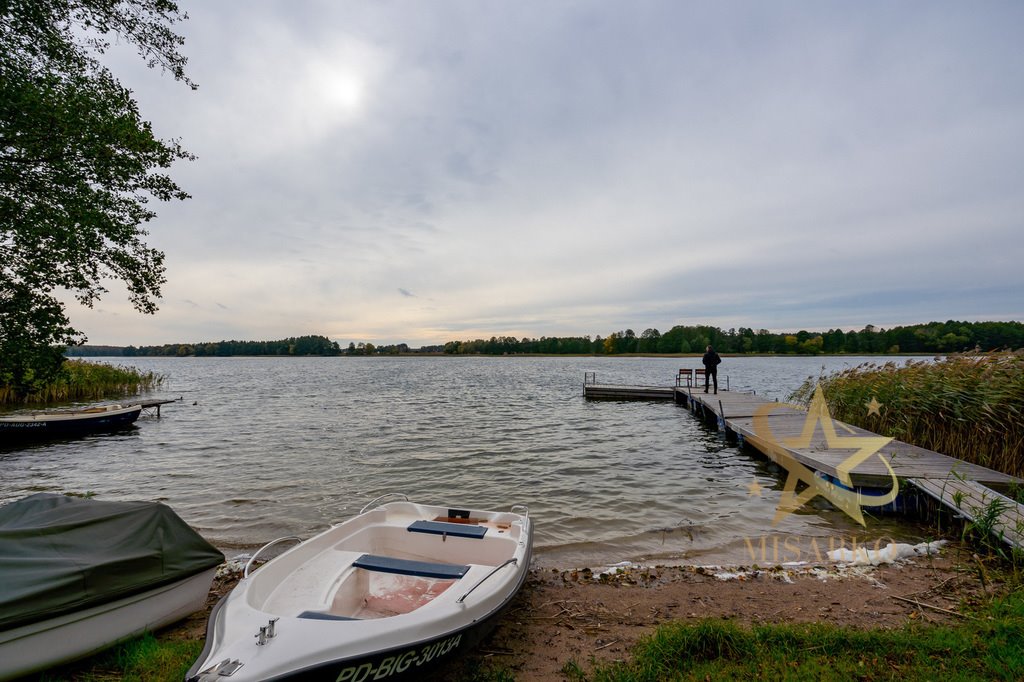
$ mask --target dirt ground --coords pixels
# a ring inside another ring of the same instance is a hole
[[[533,569],[526,584],[490,635],[472,654],[436,672],[433,680],[457,679],[463,666],[492,665],[510,669],[519,681],[566,679],[561,669],[571,660],[588,669],[591,660],[606,661],[626,658],[632,645],[659,624],[672,620],[693,621],[708,617],[734,619],[743,623],[824,622],[861,628],[895,628],[910,622],[943,623],[959,621],[958,611],[1000,587],[991,584],[993,572],[963,548],[950,544],[936,557],[920,557],[890,565],[860,568],[825,565],[784,569],[673,567],[636,568],[603,575],[584,570]],[[161,633],[165,637],[203,639],[209,608],[238,581],[236,575],[216,580],[206,610]]]

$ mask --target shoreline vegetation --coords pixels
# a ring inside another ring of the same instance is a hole
[[[628,659],[582,666],[569,662],[563,671],[571,682],[655,682],[660,680],[763,679],[837,680],[872,679],[932,680],[939,679],[1019,679],[1024,673],[1024,598],[1016,591],[963,618],[960,624],[923,626],[911,622],[898,629],[860,629],[821,623],[773,624],[739,624],[727,619],[706,619],[696,623],[672,622],[661,626],[633,646]]]
[[[789,399],[807,405],[813,396],[815,385],[821,384],[832,417],[873,432],[1024,479],[1024,350],[982,354],[974,353],[952,355],[936,362],[911,360],[902,365],[890,362],[881,365],[867,363],[825,376],[809,378]],[[877,402],[876,409],[865,408]]]
[[[545,680],[580,682],[731,679],[843,680],[852,679],[1020,679],[1024,674],[1024,596],[1018,578],[994,558],[979,559],[968,547],[956,547],[950,555],[850,572],[841,566],[814,567],[805,572],[753,568],[747,580],[722,580],[705,568],[680,566],[627,569],[600,575],[574,570],[531,569],[530,578],[488,639],[469,652],[433,671],[426,679],[435,682],[499,682]],[[240,578],[232,573],[216,579],[206,609],[171,627],[143,636],[98,655],[33,676],[37,682],[179,681],[200,652],[210,609]],[[970,565],[988,564],[983,574]]]
[[[953,320],[881,329],[868,325],[859,331],[830,330],[823,332],[800,331],[779,333],[743,327],[726,330],[706,325],[677,325],[664,334],[650,327],[638,335],[631,328],[602,336],[519,338],[508,336],[493,336],[488,339],[456,341],[414,349],[405,344],[376,345],[366,342],[350,342],[346,348],[324,336],[310,335],[271,341],[227,341],[165,344],[154,346],[106,346],[86,345],[67,348],[66,355],[123,357],[152,356],[275,356],[460,355],[675,355],[701,354],[708,344],[722,354],[766,355],[897,354],[942,354],[972,350],[987,351],[1024,348],[1024,322],[958,322]]]
[[[155,389],[163,383],[165,376],[154,372],[145,372],[132,367],[116,366],[100,362],[89,362],[78,359],[67,359],[63,364],[53,380],[35,388],[27,393],[22,393],[9,386],[0,386],[0,405],[42,405],[101,400],[111,398],[133,396],[145,390]]]

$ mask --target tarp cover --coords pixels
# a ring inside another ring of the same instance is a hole
[[[0,631],[137,594],[194,575],[223,562],[224,556],[193,530],[167,506],[150,502],[111,502],[40,493],[0,507]]]

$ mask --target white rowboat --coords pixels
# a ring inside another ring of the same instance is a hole
[[[192,682],[232,682],[289,679],[359,682],[422,676],[423,670],[469,648],[494,625],[495,616],[508,604],[526,580],[532,547],[532,523],[524,506],[515,506],[510,512],[483,511],[416,504],[404,499],[372,508],[284,552],[244,578],[211,614],[205,649],[186,676]],[[272,545],[295,538],[283,538],[265,546],[252,559]]]

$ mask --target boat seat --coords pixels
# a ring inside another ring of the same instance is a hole
[[[308,610],[299,613],[297,617],[300,618],[318,620],[343,621],[356,621],[361,619],[352,617],[336,615],[326,612]]]
[[[368,554],[363,554],[351,565],[366,570],[403,575],[442,579],[457,579],[463,577],[471,568],[467,565],[460,565],[411,560]]]
[[[407,527],[409,532],[417,532],[421,533],[478,539],[482,539],[486,533],[487,528],[483,526],[437,521],[417,520]]]

